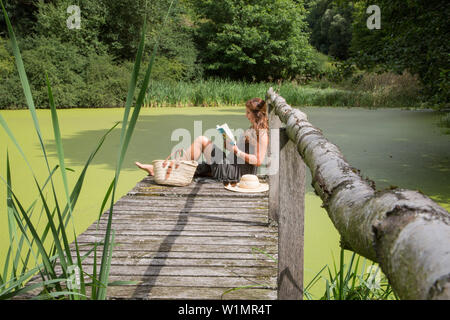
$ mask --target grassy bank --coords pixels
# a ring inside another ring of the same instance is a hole
[[[147,93],[145,106],[150,107],[179,106],[202,106],[207,107],[231,105],[240,105],[252,97],[264,97],[266,92],[269,87],[277,88],[282,96],[293,106],[321,106],[383,108],[390,107],[411,108],[424,106],[420,96],[420,87],[416,79],[408,74],[396,75],[390,73],[378,75],[364,73],[352,79],[338,83],[326,81],[313,82],[306,85],[300,85],[293,82],[275,83],[251,83],[222,80],[206,80],[195,82],[152,82]]]
[[[408,74],[398,75],[387,73],[379,75],[366,73],[362,73],[352,78],[338,83],[326,80],[311,82],[307,84],[298,84],[294,82],[287,82],[276,83],[264,82],[256,83],[218,79],[213,79],[187,82],[183,81],[178,82],[172,81],[151,81],[145,98],[144,107],[186,107],[193,106],[208,107],[242,105],[249,99],[255,97],[264,97],[269,87],[276,88],[283,97],[293,106],[332,106],[336,107],[393,108],[409,108],[432,107],[423,103],[420,94],[421,89],[416,79]],[[83,103],[63,104],[58,104],[58,99],[55,101],[57,108],[88,107],[98,108],[103,107],[123,107],[125,95],[118,96],[117,92],[107,90],[98,95],[93,105]],[[2,105],[0,109],[13,109],[22,108],[18,105],[8,106]],[[71,95],[83,95],[83,91],[72,90]],[[38,108],[48,108],[48,103],[38,103]],[[108,99],[102,100],[106,95]],[[78,101],[75,96],[74,101]]]

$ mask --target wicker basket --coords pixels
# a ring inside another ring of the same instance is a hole
[[[181,152],[185,152],[182,148],[169,155],[165,160],[155,160],[152,162],[154,171],[154,179],[157,184],[175,186],[185,186],[191,183],[198,164],[196,161],[180,160],[178,156],[178,159],[176,156],[181,154]],[[175,154],[175,159],[170,161],[169,159]]]

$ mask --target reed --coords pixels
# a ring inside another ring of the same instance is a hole
[[[328,277],[320,276],[324,268],[315,276],[313,286],[320,279],[324,280],[326,285],[324,294],[319,300],[390,300],[394,299],[398,301],[398,297],[393,290],[385,276],[382,273],[378,266],[369,260],[363,258],[361,262],[361,257],[353,252],[348,263],[345,263],[344,254],[344,249],[340,249],[339,266],[333,260],[333,269],[327,266]],[[305,295],[309,300],[313,297],[309,294]]]
[[[326,81],[314,82],[303,85],[288,81],[275,83],[263,82],[257,83],[219,79],[209,79],[190,82],[152,81],[149,86],[149,90],[145,96],[144,107],[185,107],[194,106],[207,107],[244,105],[246,101],[256,96],[264,97],[268,87],[277,88],[282,96],[294,106],[317,106],[382,108],[391,107],[421,107],[422,103],[420,99],[419,88],[413,77],[407,74],[400,76],[388,74],[377,75],[363,74],[357,83],[344,83],[338,84]]]
[[[65,165],[64,151],[59,123],[51,85],[46,75],[46,79],[54,136],[59,164],[52,168],[49,163],[29,82],[26,74],[21,55],[12,26],[2,0],[0,0],[8,31],[18,72],[48,173],[44,183],[40,183],[31,165],[17,140],[0,114],[0,124],[25,161],[31,173],[32,182],[36,187],[38,196],[27,209],[23,207],[22,202],[15,194],[13,188],[9,153],[6,154],[6,178],[0,177],[6,188],[8,224],[10,244],[2,270],[0,268],[0,299],[9,299],[31,291],[40,290],[34,299],[106,299],[108,286],[133,283],[128,281],[108,282],[114,243],[114,230],[112,226],[112,219],[115,194],[123,161],[143,104],[158,47],[159,39],[155,43],[137,99],[132,109],[145,42],[145,18],[140,42],[129,86],[122,124],[115,175],[103,199],[99,217],[109,200],[110,206],[107,228],[102,242],[97,242],[82,256],[76,238],[73,213],[84,182],[86,171],[108,135],[118,124],[117,122],[100,140],[89,157],[72,190],[69,187],[66,171],[71,170]],[[92,253],[95,255],[92,275],[83,269],[83,260]],[[56,188],[54,178],[57,171],[62,175],[63,193]],[[25,284],[38,272],[41,280]],[[37,225],[42,218],[46,223],[41,233]],[[97,265],[97,250],[102,247],[100,265]],[[40,213],[37,224],[34,218],[35,212],[40,205]],[[52,197],[51,201],[45,197],[46,189],[50,189]],[[74,248],[68,243],[71,237],[75,239]],[[172,0],[165,19],[166,21],[174,2]]]

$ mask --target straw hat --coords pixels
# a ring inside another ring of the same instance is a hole
[[[258,178],[256,175],[246,174],[241,177],[240,182],[235,185],[234,187],[229,184],[225,186],[226,189],[231,191],[248,193],[261,192],[267,191],[269,189],[269,185],[266,183],[260,183]]]

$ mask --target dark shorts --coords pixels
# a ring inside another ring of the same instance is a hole
[[[194,177],[211,177],[219,181],[226,182],[239,182],[242,175],[247,174],[256,174],[257,167],[246,163],[242,164],[237,162],[236,156],[232,154],[228,155],[215,145],[213,145],[213,149],[211,153],[212,163],[201,162],[198,166],[194,175]],[[230,157],[234,157],[231,160]]]

